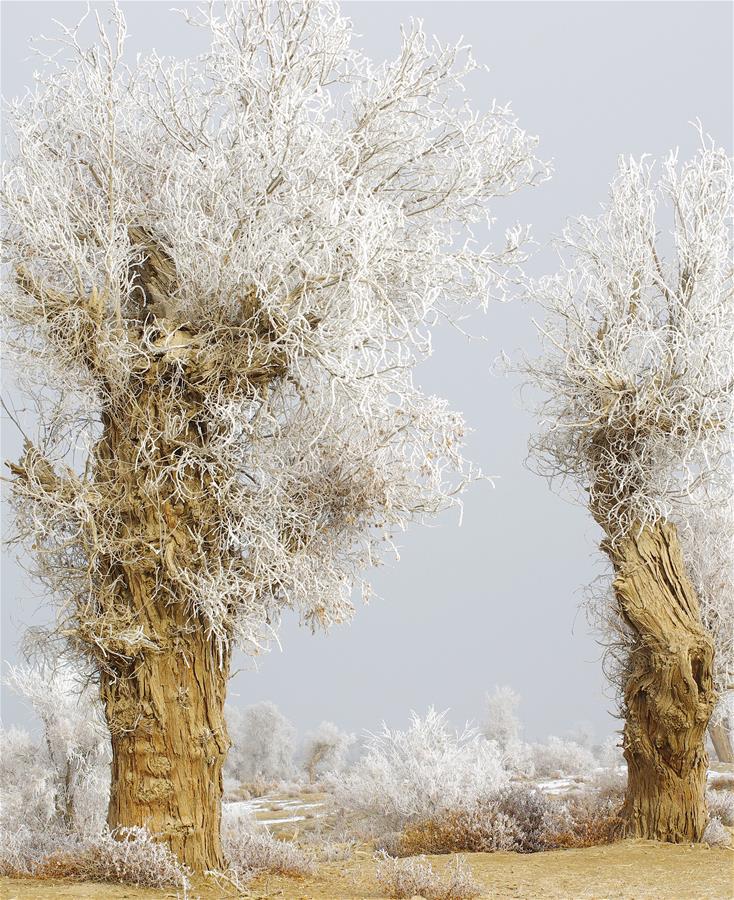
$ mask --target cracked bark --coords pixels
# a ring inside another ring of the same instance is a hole
[[[705,787],[708,759],[705,747],[705,735],[715,700],[713,685],[713,644],[701,621],[698,599],[685,570],[677,532],[674,524],[663,521],[633,532],[616,542],[603,545],[616,570],[613,586],[619,609],[633,636],[624,695],[624,753],[628,766],[628,782],[622,816],[627,835],[671,842],[700,841],[706,825]]]

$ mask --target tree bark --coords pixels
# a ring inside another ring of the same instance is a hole
[[[628,784],[622,812],[625,833],[642,838],[673,842],[700,841],[706,825],[705,787],[708,759],[705,747],[706,731],[715,700],[713,685],[713,643],[701,622],[698,598],[686,573],[675,525],[665,521],[631,533],[619,541],[604,543],[615,569],[614,590],[621,614],[631,630],[633,639],[629,660],[624,699],[625,712],[624,753],[628,766]]]
[[[112,734],[112,777],[108,822],[110,827],[143,825],[167,844],[181,861],[197,872],[226,867],[220,841],[222,770],[229,744],[223,713],[229,662],[222,666],[202,634],[193,633],[174,648],[158,653],[149,653],[125,678],[103,678],[103,697]]]
[[[79,635],[101,647],[101,692],[112,741],[112,778],[108,822],[111,827],[145,826],[171,849],[194,872],[225,868],[220,833],[223,764],[230,744],[223,713],[230,661],[228,641],[216,640],[187,588],[207,560],[227,561],[219,543],[216,498],[206,478],[194,465],[174,474],[171,464],[183,444],[195,452],[205,440],[196,423],[196,401],[192,398],[190,418],[167,440],[163,424],[167,410],[164,358],[146,372],[147,379],[137,392],[137,405],[104,415],[102,437],[95,448],[95,482],[110,498],[103,506],[109,519],[97,527],[100,534],[114,527],[116,546],[127,548],[101,564],[90,627],[102,637]],[[154,443],[148,438],[151,432],[159,436]],[[185,409],[185,396],[177,408]]]

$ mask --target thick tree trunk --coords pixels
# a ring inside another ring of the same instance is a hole
[[[721,763],[734,764],[734,746],[730,729],[722,721],[716,724],[709,726],[709,734],[718,759]]]
[[[134,414],[106,415],[103,435],[95,449],[95,479],[101,490],[114,490],[114,518],[100,526],[100,532],[115,522],[117,544],[128,549],[124,555],[109,559],[108,569],[100,568],[93,628],[103,632],[102,695],[112,739],[112,778],[108,822],[110,826],[145,826],[196,872],[225,867],[220,840],[222,770],[229,743],[223,712],[229,669],[228,641],[213,638],[209,623],[195,605],[189,585],[196,582],[209,557],[218,563],[224,558],[217,531],[216,496],[202,474],[192,465],[178,473],[171,464],[183,443],[194,451],[203,442],[195,421],[196,403],[192,400],[191,422],[180,425],[168,441],[163,437],[168,387],[161,376],[167,373],[164,359],[146,372],[149,384],[139,389]],[[160,435],[153,443],[150,432]]]
[[[628,764],[628,785],[622,813],[627,835],[672,842],[700,841],[706,824],[705,786],[708,761],[704,740],[715,697],[712,678],[713,644],[700,619],[698,599],[684,568],[676,527],[668,522],[662,522],[604,546],[613,561],[615,572],[614,589],[621,614],[634,634],[625,692],[624,754]]]
[[[110,827],[143,825],[168,844],[179,859],[197,872],[225,867],[220,840],[222,770],[229,744],[223,715],[228,665],[222,666],[202,634],[194,633],[163,652],[147,654],[125,678],[103,678],[103,697],[112,735],[112,777],[108,822]]]

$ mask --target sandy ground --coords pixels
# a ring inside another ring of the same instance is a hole
[[[482,897],[506,900],[610,900],[615,897],[630,900],[732,900],[734,896],[734,851],[703,847],[676,846],[637,841],[627,841],[615,845],[579,850],[565,850],[526,855],[506,853],[465,855],[475,878],[484,888]],[[314,877],[300,879],[268,876],[253,881],[246,897],[263,899],[328,898],[335,900],[362,900],[383,898],[375,879],[375,861],[366,849],[349,861],[323,865]],[[160,900],[175,897],[175,892],[143,890],[95,884],[82,884],[0,878],[0,896],[5,900],[42,900],[60,898],[71,900]],[[205,900],[221,900],[239,895],[210,884],[197,884],[192,896]],[[440,871],[448,864],[450,857],[431,857],[434,868]]]

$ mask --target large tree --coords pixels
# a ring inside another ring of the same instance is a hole
[[[479,115],[459,99],[463,80],[476,67],[465,46],[428,42],[418,22],[404,32],[397,58],[377,67],[351,46],[351,26],[331,3],[258,2],[213,7],[189,21],[207,34],[208,50],[185,63],[150,55],[128,67],[123,59],[124,20],[117,8],[88,47],[83,26],[64,32],[59,55],[49,55],[32,92],[13,104],[7,116],[15,148],[3,177],[4,259],[12,274],[1,290],[11,348],[21,356],[16,371],[39,407],[21,459],[11,466],[19,531],[59,611],[56,633],[96,665],[113,743],[110,825],[147,825],[196,870],[223,865],[219,833],[222,762],[229,746],[222,710],[233,646],[256,652],[275,630],[281,609],[294,609],[305,623],[325,628],[352,615],[352,589],[391,543],[391,533],[453,504],[469,473],[462,457],[463,419],[413,385],[413,366],[430,352],[430,326],[502,291],[523,258],[524,230],[511,230],[497,252],[476,244],[474,227],[488,224],[488,201],[536,181],[545,171],[508,107],[495,104]]]
[[[702,136],[699,153],[682,165],[672,153],[658,171],[649,159],[621,161],[607,206],[598,218],[581,218],[566,229],[561,245],[561,272],[536,284],[532,294],[548,314],[539,329],[547,352],[528,367],[548,398],[542,410],[544,427],[533,448],[549,475],[568,478],[580,487],[603,534],[602,546],[613,566],[614,615],[610,617],[623,650],[621,672],[624,749],[629,775],[623,814],[628,834],[676,842],[700,839],[705,827],[706,729],[716,699],[709,594],[705,621],[692,578],[699,574],[686,564],[681,546],[692,528],[712,527],[717,514],[731,515],[731,441],[734,412],[734,297],[732,293],[732,165],[726,153]],[[725,541],[726,531],[709,534],[709,542]]]

